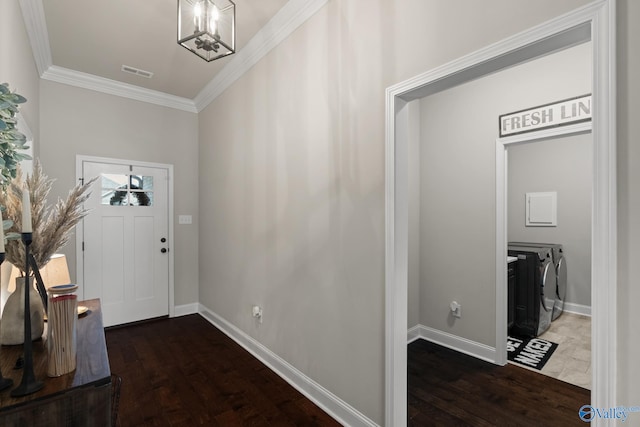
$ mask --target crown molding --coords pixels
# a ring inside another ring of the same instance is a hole
[[[244,48],[237,52],[224,68],[202,89],[194,99],[198,113],[206,107],[254,65],[322,7],[326,4],[328,0],[290,0],[247,44]]]
[[[113,80],[100,77],[90,74],[72,70],[56,66],[50,66],[41,76],[42,79],[92,90],[104,93],[140,101],[194,113],[198,113],[193,100],[168,94]]]
[[[30,42],[34,59],[36,64],[37,69],[40,76],[52,65],[52,59],[43,5],[42,0],[19,0],[20,5],[25,26]]]
[[[143,88],[138,86],[128,84],[52,65],[52,58],[44,10],[42,0],[19,0],[25,26],[31,45],[33,55],[39,75],[43,79],[136,100],[190,112],[197,113],[193,100]]]

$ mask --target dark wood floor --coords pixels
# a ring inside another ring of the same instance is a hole
[[[585,426],[578,416],[579,407],[590,403],[590,391],[510,364],[500,367],[422,340],[417,340],[409,345],[408,370],[409,395],[408,399],[409,426]]]
[[[120,426],[299,426],[339,426],[335,421],[301,394],[199,315],[191,315],[177,318],[159,320],[106,330],[106,335],[111,371],[122,378],[122,384],[118,420]]]
[[[106,338],[112,372],[123,378],[118,419],[121,426],[338,426],[338,423],[199,315],[192,315],[171,319],[164,319],[106,330]],[[589,403],[590,391],[511,365],[499,367],[422,340],[409,344],[408,372],[409,392],[409,426],[580,426],[585,424],[578,417],[578,408]]]

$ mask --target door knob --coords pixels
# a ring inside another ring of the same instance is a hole
[[[167,249],[166,248],[162,248],[161,251],[161,253],[166,253],[167,251]]]
[[[164,237],[159,240],[163,243],[167,242],[166,241],[166,237],[165,239]]]

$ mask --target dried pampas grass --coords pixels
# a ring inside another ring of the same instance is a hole
[[[33,175],[27,176],[25,183],[30,195],[33,233],[30,249],[39,268],[43,268],[49,260],[51,256],[67,243],[75,226],[88,212],[83,206],[90,194],[88,190],[95,179],[83,184],[78,185],[70,191],[66,200],[59,199],[53,207],[47,205],[47,197],[52,187],[53,179],[49,179],[43,172],[40,162],[35,160]],[[13,222],[13,226],[7,231],[20,233],[22,228],[22,199],[23,183],[21,173],[20,170],[4,193],[0,195],[0,204],[6,207],[5,217]],[[20,270],[24,276],[25,258],[25,248],[22,240],[9,240],[6,244],[6,259]]]

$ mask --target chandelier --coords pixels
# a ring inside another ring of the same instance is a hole
[[[178,43],[182,46],[209,62],[235,53],[235,4],[229,0],[178,0]]]

